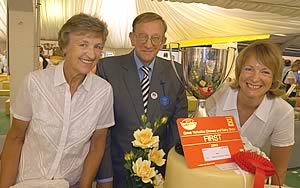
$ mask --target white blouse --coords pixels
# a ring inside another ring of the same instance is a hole
[[[55,67],[33,72],[28,75],[19,91],[18,95],[15,102],[12,106],[13,117],[25,121],[30,121],[26,134],[25,141],[22,150],[19,167],[17,182],[32,179],[66,179],[72,185],[79,181],[83,168],[84,161],[89,151],[90,140],[95,129],[102,129],[114,125],[113,108],[113,96],[112,89],[109,83],[97,76],[92,74],[88,74],[73,96],[72,98],[69,87],[65,79],[63,71],[63,62]]]
[[[218,91],[211,96],[213,97],[208,98],[206,102],[206,108],[209,115],[215,115],[222,116],[228,115],[233,116],[240,131],[241,136],[245,137],[255,146],[261,148],[270,140],[271,145],[280,147],[289,146],[294,144],[294,110],[287,102],[282,99],[278,97],[270,99],[265,96],[263,100],[259,106],[253,114],[249,118],[242,127],[240,126],[239,117],[237,109],[237,101],[238,89],[232,89],[228,84],[224,84]]]

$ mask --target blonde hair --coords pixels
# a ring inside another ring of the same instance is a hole
[[[244,49],[240,52],[237,58],[235,70],[235,73],[236,79],[231,85],[232,88],[239,88],[239,78],[242,68],[245,63],[250,57],[255,56],[258,62],[259,62],[266,66],[273,72],[272,85],[268,92],[267,91],[267,96],[270,98],[274,98],[282,95],[284,92],[280,87],[282,83],[281,81],[282,77],[283,65],[283,60],[281,55],[281,51],[278,46],[274,44],[269,41],[261,40],[260,40],[251,44]]]
[[[68,45],[69,39],[69,34],[72,33],[77,33],[81,34],[88,33],[94,33],[98,36],[102,37],[104,44],[107,38],[108,34],[107,24],[103,21],[96,17],[91,16],[83,13],[81,13],[71,17],[67,22],[63,25],[58,34],[58,42],[59,46],[62,50],[64,48]]]

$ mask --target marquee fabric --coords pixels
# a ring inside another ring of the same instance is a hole
[[[167,38],[167,42],[217,37],[228,37],[250,35],[273,34],[290,34],[299,33],[300,29],[300,10],[299,12],[300,1],[284,0],[275,0],[271,1],[267,0],[204,0],[170,0],[168,1],[160,0],[60,0],[40,0],[41,35],[41,39],[46,40],[56,40],[58,31],[61,26],[68,18],[77,13],[83,12],[88,14],[95,15],[107,22],[110,31],[106,46],[110,48],[130,48],[131,46],[128,35],[132,28],[131,24],[133,20],[138,14],[149,11],[155,12],[159,14],[166,20],[168,25]],[[6,40],[6,13],[4,0],[0,0],[0,40]]]
[[[300,16],[300,1],[292,0],[157,0],[160,1],[183,2],[186,3],[201,3],[224,8],[229,9],[240,9],[249,11],[264,12],[268,12],[277,14],[285,16],[291,16],[295,17]]]

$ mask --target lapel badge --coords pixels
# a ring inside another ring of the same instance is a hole
[[[158,98],[158,94],[156,92],[152,92],[150,95],[153,100],[154,100]]]
[[[160,99],[160,104],[163,106],[168,106],[170,102],[170,98],[167,96],[162,96]]]

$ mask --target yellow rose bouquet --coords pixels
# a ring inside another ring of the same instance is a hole
[[[164,166],[166,159],[164,159],[165,152],[161,149],[159,149],[159,136],[154,136],[153,134],[157,128],[167,123],[167,117],[163,117],[158,119],[154,122],[153,129],[150,123],[151,122],[147,122],[147,117],[143,114],[141,118],[143,125],[140,129],[136,130],[133,135],[135,139],[132,142],[133,148],[130,152],[125,154],[124,158],[125,162],[124,168],[128,171],[127,182],[127,188],[163,188],[164,180],[162,176],[156,169],[157,166]]]

